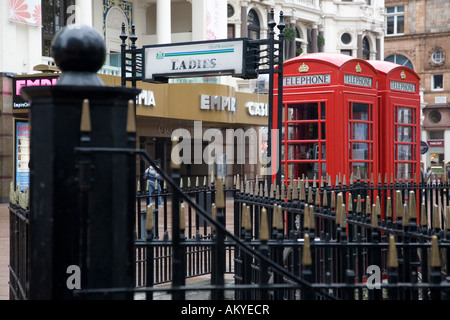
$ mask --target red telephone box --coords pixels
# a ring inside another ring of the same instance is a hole
[[[281,152],[281,168],[286,180],[295,179],[304,176],[309,179],[324,177],[328,174],[332,177],[342,174],[348,178],[359,169],[363,180],[370,179],[371,173],[379,171],[378,148],[378,122],[377,71],[367,61],[336,53],[314,53],[300,56],[284,62],[283,101],[283,114],[281,128],[282,139]],[[273,129],[278,129],[276,98],[278,94],[277,79],[275,79],[273,122]]]
[[[420,104],[419,85],[420,77],[410,68],[389,62],[385,61],[368,61],[378,72],[379,120],[380,118],[379,138],[380,146],[380,172],[386,174],[395,181],[403,181],[409,178],[412,182],[415,178],[420,182],[420,115],[421,111]]]

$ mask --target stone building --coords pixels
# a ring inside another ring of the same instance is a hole
[[[0,81],[2,88],[0,95],[0,202],[8,201],[10,182],[27,177],[27,137],[28,105],[19,98],[20,85],[54,85],[58,74],[51,57],[51,43],[58,31],[67,24],[79,23],[94,27],[105,39],[107,51],[107,59],[102,71],[107,83],[113,85],[120,85],[120,38],[122,22],[129,33],[134,24],[138,38],[137,46],[245,37],[254,38],[266,38],[269,11],[273,7],[277,23],[279,14],[282,10],[291,36],[286,41],[285,57],[290,58],[302,53],[322,51],[339,52],[366,59],[383,59],[384,46],[384,0],[228,0],[26,0],[0,1]],[[218,126],[223,130],[237,128],[263,128],[267,122],[267,115],[251,112],[248,106],[263,105],[267,102],[267,78],[244,80],[229,76],[174,79],[164,86],[156,87],[149,84],[138,84],[145,92],[149,103],[140,105],[138,109],[138,131],[140,147],[145,147],[151,154],[167,163],[170,153],[170,133],[181,126],[193,129],[193,120],[203,120],[205,129]],[[200,97],[206,95],[222,96],[232,99],[239,97],[238,109],[241,113],[226,117],[228,121],[222,121],[223,116],[206,115],[200,111]],[[178,97],[180,103],[189,101],[189,108],[170,109],[171,103],[165,98],[169,92],[183,92],[189,96],[189,100]],[[245,173],[254,178],[256,173],[252,166],[230,166],[228,174]],[[186,167],[185,175],[209,174],[212,168],[203,166],[197,167]],[[173,85],[184,85],[180,90],[175,90]],[[24,175],[20,178],[17,171],[23,171]]]
[[[393,62],[411,67],[421,78],[420,86],[423,94],[422,140],[427,142],[429,147],[428,152],[422,156],[422,161],[425,167],[431,166],[435,172],[443,173],[445,164],[450,161],[450,113],[449,109],[450,89],[450,2],[446,0],[386,0],[386,12],[385,59]]]

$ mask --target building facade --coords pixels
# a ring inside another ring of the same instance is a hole
[[[26,153],[28,112],[26,103],[20,100],[20,87],[24,85],[53,85],[59,75],[52,58],[51,43],[58,31],[66,25],[76,23],[92,26],[104,37],[107,50],[107,60],[101,71],[106,84],[120,86],[120,38],[122,23],[130,34],[133,24],[138,38],[137,46],[246,37],[254,39],[267,38],[269,13],[273,7],[277,24],[280,11],[284,14],[286,29],[285,58],[289,59],[303,53],[323,51],[343,53],[367,59],[382,59],[384,50],[384,0],[292,0],[286,1],[264,0],[257,1],[219,0],[13,0],[0,2],[0,81],[3,89],[0,96],[0,201],[7,201],[11,181],[19,182],[18,172],[22,170],[26,178],[28,153]],[[170,160],[170,136],[177,128],[186,128],[193,135],[199,120],[203,126],[201,137],[210,129],[219,128],[225,138],[227,129],[262,132],[267,122],[266,106],[268,81],[264,76],[251,80],[222,76],[173,79],[163,86],[145,83],[137,83],[144,93],[138,100],[138,147],[143,147],[166,167]],[[222,110],[203,110],[201,102],[208,96],[237,100],[238,111],[227,115],[221,114]],[[197,159],[192,158],[194,165],[183,166],[184,176],[209,175],[215,168],[204,163],[195,165]],[[254,178],[259,172],[258,165],[230,164],[227,169],[229,175],[239,173]],[[174,99],[166,99],[169,93],[174,93]],[[209,140],[201,140],[202,146],[207,146]],[[248,152],[244,163],[249,163]],[[183,106],[174,105],[172,101],[176,101]],[[257,153],[265,153],[263,147]]]
[[[428,144],[428,151],[422,155],[422,162],[425,167],[431,166],[436,173],[444,173],[446,164],[450,161],[450,78],[450,2],[446,0],[386,0],[386,25],[385,48],[385,60],[408,66],[414,70],[421,78],[420,85],[423,97],[422,122],[422,140]]]

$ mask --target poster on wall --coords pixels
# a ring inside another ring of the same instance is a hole
[[[9,20],[15,22],[19,22],[38,26],[42,26],[41,0],[9,0]]]
[[[16,121],[15,128],[15,185],[19,184],[21,191],[25,191],[29,187],[30,183],[30,170],[29,166],[30,158],[30,140],[29,123],[25,121]]]

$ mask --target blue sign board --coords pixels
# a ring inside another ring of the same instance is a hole
[[[426,141],[421,141],[421,154],[423,154],[427,153],[427,152],[429,149],[429,147]]]

